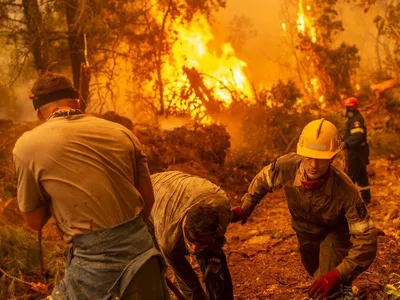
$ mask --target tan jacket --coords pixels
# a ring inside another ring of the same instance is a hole
[[[377,236],[376,229],[368,213],[365,205],[356,187],[344,173],[331,165],[329,180],[318,190],[306,190],[302,188],[300,170],[301,156],[292,153],[283,156],[264,168],[252,181],[243,199],[242,209],[252,210],[262,199],[268,193],[276,189],[283,188],[288,202],[289,211],[292,217],[292,226],[296,233],[303,238],[320,239],[328,232],[348,225],[351,238],[352,248],[337,268],[341,274],[343,280],[353,277],[366,270],[371,264],[376,256],[377,246]]]

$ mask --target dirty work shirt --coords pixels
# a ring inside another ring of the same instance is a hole
[[[179,288],[184,295],[189,299],[196,300],[207,298],[200,283],[197,275],[192,268],[185,256],[189,254],[186,248],[182,231],[182,224],[188,210],[195,205],[201,203],[207,203],[217,208],[219,212],[220,227],[216,235],[216,242],[207,250],[207,255],[214,255],[221,260],[223,276],[223,287],[217,291],[225,299],[233,299],[233,292],[231,279],[227,265],[225,256],[221,248],[225,242],[225,232],[232,216],[229,200],[223,190],[209,181],[201,178],[180,172],[174,171],[155,174],[151,176],[155,197],[155,201],[148,224],[150,233],[154,236],[156,244],[159,248],[173,271]],[[198,261],[204,273],[204,256],[198,260]],[[213,289],[210,290],[209,281],[206,285],[208,293],[213,295]],[[215,279],[214,283],[220,282]],[[214,298],[210,295],[210,300]]]
[[[35,210],[42,204],[48,202],[51,206],[52,213],[65,241],[70,243],[74,236],[113,226],[133,218],[141,212],[143,207],[143,200],[135,185],[139,177],[149,177],[146,158],[139,141],[132,133],[122,125],[88,115],[82,114],[68,117],[59,117],[51,119],[30,131],[23,134],[17,142],[13,151],[14,158],[18,179],[18,203],[21,211],[28,212]]]
[[[282,156],[264,168],[252,181],[242,201],[244,207],[253,207],[259,203],[266,194],[276,189],[283,188],[288,202],[288,206],[292,219],[292,226],[299,238],[310,240],[318,240],[324,237],[329,233],[342,226],[348,227],[350,235],[350,241],[352,245],[347,255],[337,267],[343,280],[354,277],[367,269],[375,259],[377,248],[377,236],[376,229],[368,213],[365,205],[358,191],[347,175],[335,167],[331,166],[328,180],[322,187],[316,190],[307,190],[302,187],[300,167],[302,157],[292,153]]]
[[[155,202],[152,209],[150,218],[154,226],[156,240],[160,248],[165,252],[171,252],[176,246],[180,238],[183,240],[182,229],[182,222],[188,210],[193,206],[200,203],[210,204],[219,209],[220,223],[221,227],[217,237],[223,238],[232,216],[229,199],[221,188],[205,179],[195,176],[176,171],[169,172],[158,173],[151,176],[155,197]]]

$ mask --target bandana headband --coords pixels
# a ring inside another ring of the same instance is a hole
[[[35,110],[39,109],[41,107],[46,104],[59,100],[64,99],[79,99],[79,92],[72,88],[67,88],[50,93],[38,95],[32,94],[29,97],[32,101]]]

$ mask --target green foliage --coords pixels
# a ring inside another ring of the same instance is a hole
[[[0,220],[0,254],[1,268],[10,275],[26,281],[30,281],[37,282],[43,279],[37,274],[40,274],[39,255],[37,235],[8,223]],[[62,242],[58,242],[44,241],[43,246],[43,254],[45,267],[52,278],[58,277],[60,279],[60,273],[64,273],[67,250],[66,245]],[[15,293],[18,295],[25,290],[30,289],[27,286],[6,277],[0,274],[0,296],[5,294],[12,295]]]
[[[396,3],[392,2],[387,5],[385,14],[377,15],[374,20],[376,27],[381,35],[388,38],[386,48],[392,50],[392,56],[388,57],[387,65],[394,72],[398,72],[400,68],[400,3]]]
[[[209,162],[219,164],[223,164],[230,147],[230,138],[224,126],[214,124],[209,126],[194,126],[193,130],[188,129],[187,127],[181,127],[165,133],[165,143],[172,145],[178,145],[189,149],[196,145],[194,149],[201,161],[206,163]],[[182,155],[186,155],[186,153],[182,153]]]
[[[260,165],[264,161],[269,161],[287,152],[295,151],[298,137],[303,127],[310,121],[315,118],[311,113],[307,112],[298,113],[294,108],[276,107],[270,108],[260,104],[248,105],[241,103],[236,103],[231,106],[227,113],[233,117],[231,119],[235,120],[233,126],[237,129],[236,133],[232,135],[233,151],[244,158],[249,158],[249,161],[257,160]],[[243,151],[247,151],[252,154],[247,156]],[[228,130],[231,131],[228,123]]]
[[[314,2],[316,9],[314,14],[316,18],[315,27],[316,25],[318,38],[322,40],[321,42],[327,45],[328,43],[331,44],[336,36],[341,32],[344,31],[342,21],[338,19],[338,13],[335,8],[336,3],[338,2],[337,0],[323,1],[318,0]]]
[[[350,83],[351,75],[354,75],[360,64],[360,57],[356,45],[350,46],[344,43],[343,43],[338,47],[334,49],[326,48],[315,44],[314,51],[319,58],[320,62],[319,68],[324,71],[320,73],[326,75],[320,77],[326,85],[330,87],[326,92],[327,100],[333,102],[339,99],[339,91],[349,97],[352,93],[352,88]]]
[[[278,103],[284,105],[282,106],[288,109],[294,106],[295,105],[297,100],[303,96],[299,89],[294,82],[295,81],[289,80],[286,84],[281,80],[279,80],[278,83],[273,86],[270,92],[273,96],[274,100]]]
[[[299,43],[297,47],[303,54],[306,59],[304,63],[310,70],[311,74],[306,74],[307,78],[317,77],[319,82],[319,89],[318,93],[324,95],[328,102],[334,102],[340,99],[342,94],[346,96],[353,94],[352,87],[350,81],[351,77],[359,67],[360,59],[356,45],[349,45],[342,43],[337,47],[333,47],[335,41],[338,36],[344,29],[342,22],[338,17],[338,13],[336,9],[336,4],[340,1],[336,0],[325,1],[321,0],[312,1],[312,9],[307,12],[307,18],[315,20],[313,24],[316,30],[316,41],[313,42],[309,33],[306,35],[299,35]],[[314,95],[309,91],[311,98],[320,95]]]
[[[384,290],[389,296],[388,300],[389,299],[392,300],[400,299],[400,290],[395,287],[394,285],[388,284],[386,286],[385,284]]]
[[[392,273],[389,277],[390,280],[392,281],[396,281],[395,283],[391,284],[386,284],[384,288],[384,291],[389,295],[388,299],[391,300],[396,300],[400,299],[400,275],[396,274],[397,273]]]

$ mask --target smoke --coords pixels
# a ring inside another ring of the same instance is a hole
[[[12,88],[5,87],[1,87],[1,94],[2,98],[0,101],[0,119],[10,119],[14,121],[33,121],[37,119],[36,114],[34,110],[31,102],[29,98],[30,87],[33,82],[29,81]]]
[[[281,24],[296,23],[297,1],[273,0],[266,1],[262,0],[228,0],[226,9],[220,10],[215,18],[217,22],[213,25],[213,31],[219,41],[226,41],[230,34],[230,23],[235,16],[247,16],[258,34],[247,39],[239,49],[235,49],[239,58],[247,62],[249,76],[254,83],[270,86],[279,79],[284,80],[296,78],[295,63],[290,37],[285,35]],[[362,68],[377,68],[378,60],[376,51],[377,33],[373,19],[380,11],[380,7],[373,7],[366,13],[357,5],[349,3],[341,3],[337,8],[345,30],[338,38],[338,43],[345,42],[351,45],[355,44],[359,50]]]

